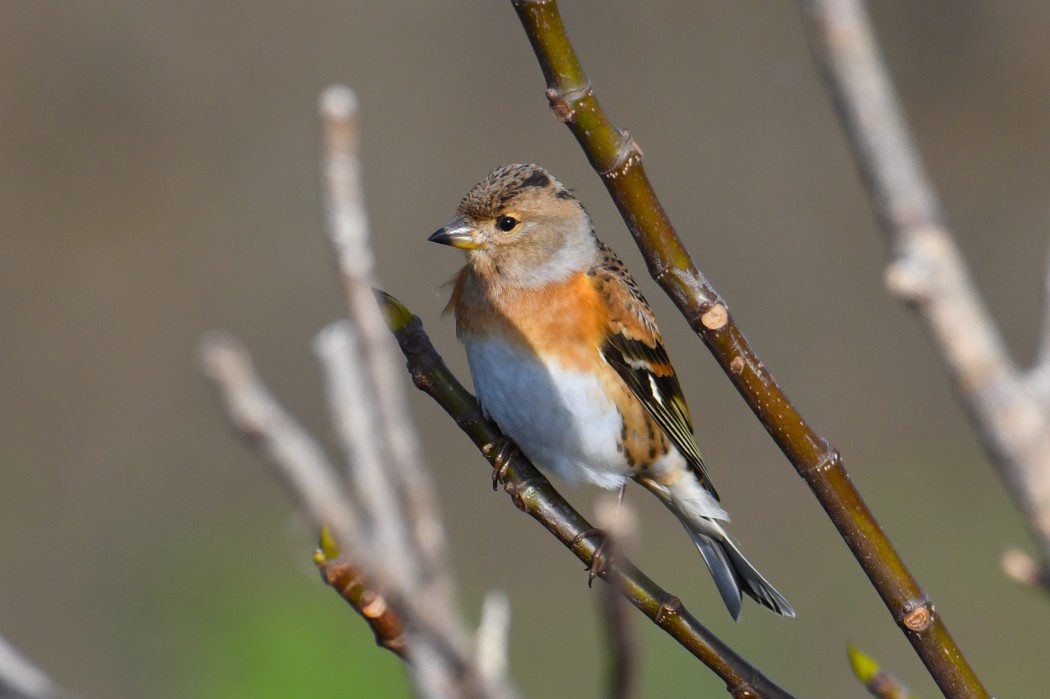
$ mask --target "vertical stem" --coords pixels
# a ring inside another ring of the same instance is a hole
[[[966,661],[928,597],[923,593],[851,482],[838,452],[808,425],[771,376],[733,320],[723,299],[693,264],[662,207],[643,169],[641,150],[626,131],[618,130],[603,110],[567,36],[557,5],[553,0],[512,0],[547,82],[547,95],[555,116],[568,126],[601,178],[646,259],[650,272],[708,347],[756,416],[810,487],[931,674],[948,697],[987,698],[987,694]]]

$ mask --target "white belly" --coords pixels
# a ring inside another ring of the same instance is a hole
[[[543,365],[531,354],[502,340],[464,337],[469,366],[482,408],[537,466],[570,482],[586,481],[607,489],[618,489],[624,482],[628,468],[625,457],[617,448],[622,419],[614,403],[607,398],[593,375]]]

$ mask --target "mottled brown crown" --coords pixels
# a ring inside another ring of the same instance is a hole
[[[494,218],[515,198],[530,188],[548,189],[559,198],[573,198],[572,193],[540,166],[533,164],[511,164],[498,167],[471,189],[460,203],[458,213],[477,220]]]

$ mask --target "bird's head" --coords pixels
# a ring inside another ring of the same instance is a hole
[[[455,216],[448,224],[431,235],[427,240],[467,250],[470,263],[476,272],[505,283],[523,286],[537,286],[566,278],[573,273],[588,269],[596,261],[597,249],[589,215],[572,193],[538,165],[515,164],[499,167],[473,187],[460,203]]]

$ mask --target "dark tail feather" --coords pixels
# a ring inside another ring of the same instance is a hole
[[[703,557],[710,570],[719,591],[730,613],[736,621],[740,617],[742,593],[746,593],[758,603],[776,613],[786,617],[795,617],[795,612],[788,601],[770,584],[744,556],[735,543],[726,533],[721,540],[694,531],[686,524],[687,530]]]
[[[689,531],[711,573],[717,588],[734,620],[738,620],[742,609],[742,591],[731,563],[724,549],[709,537]]]

